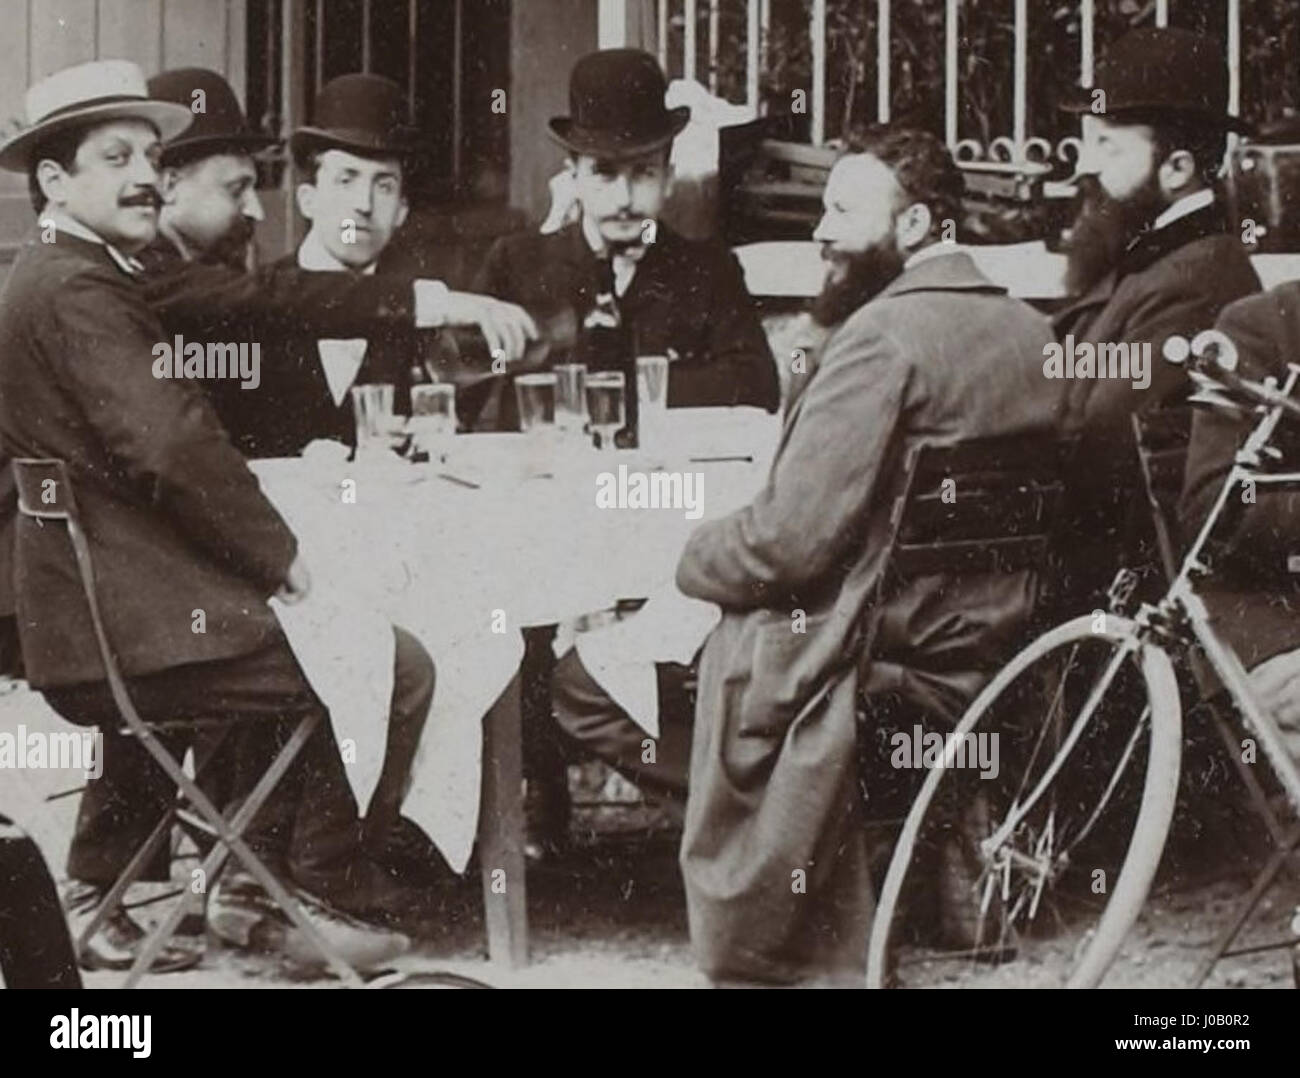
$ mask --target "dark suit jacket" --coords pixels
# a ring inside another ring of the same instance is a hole
[[[1181,369],[1161,358],[1163,345],[1170,335],[1192,336],[1211,326],[1228,303],[1259,290],[1260,282],[1237,236],[1228,233],[1222,210],[1216,203],[1139,237],[1118,265],[1089,291],[1054,317],[1058,339],[1073,333],[1076,343],[1151,344],[1151,384],[1145,389],[1134,389],[1130,379],[1077,379],[1070,384],[1065,428],[1081,433],[1079,465],[1070,478],[1071,498],[1065,528],[1080,538],[1069,551],[1063,600],[1069,608],[1093,608],[1120,563],[1135,565],[1155,558],[1146,554],[1150,540],[1149,511],[1142,496],[1130,415],[1148,409],[1180,402],[1188,384]]]
[[[1072,332],[1077,342],[1152,343],[1152,383],[1145,390],[1134,389],[1128,380],[1082,379],[1072,382],[1067,422],[1072,429],[1104,430],[1127,429],[1129,414],[1165,403],[1178,396],[1187,383],[1181,369],[1161,359],[1162,344],[1171,335],[1191,336],[1213,325],[1221,310],[1229,303],[1260,289],[1260,282],[1238,236],[1228,233],[1222,209],[1216,203],[1139,237],[1116,268],[1099,280],[1089,292],[1062,310],[1054,319],[1059,339]]]
[[[31,241],[20,253],[0,299],[0,454],[60,458],[67,462],[91,547],[108,630],[125,673],[136,676],[187,663],[239,656],[265,645],[279,630],[265,599],[282,583],[296,551],[296,541],[223,431],[200,386],[152,376],[153,345],[168,338],[136,286],[100,245],[65,235],[54,245]],[[26,673],[33,686],[48,687],[102,679],[104,675],[70,545],[59,530],[19,517],[15,530],[12,580]],[[206,633],[192,632],[195,610],[205,611]]]
[[[259,343],[261,359],[261,385],[245,390],[234,380],[205,382],[212,403],[237,448],[249,458],[295,456],[314,438],[331,438],[352,445],[356,437],[350,398],[337,407],[330,392],[315,342],[320,338],[367,338],[366,357],[354,383],[391,382],[398,388],[396,410],[409,411],[409,368],[429,337],[413,329],[412,277],[378,272],[371,274],[302,271],[293,255],[283,258],[251,275],[208,264],[186,262],[163,237],[146,252],[146,296],[167,329],[190,340]]]
[[[207,386],[217,411],[237,448],[250,458],[296,456],[314,439],[328,438],[350,445],[355,444],[355,421],[349,395],[339,405],[334,402],[320,357],[318,339],[365,337],[367,344],[364,360],[352,384],[389,383],[396,387],[395,410],[400,413],[409,412],[410,366],[419,362],[420,349],[427,335],[416,332],[410,320],[391,319],[374,322],[369,332],[358,332],[346,321],[325,318],[317,330],[308,318],[304,324],[291,319],[265,322],[255,333],[246,333],[247,340],[261,344],[261,383],[257,389],[244,390],[233,380]],[[371,277],[342,271],[335,273],[315,273],[312,277],[333,277],[337,286],[371,288],[379,280],[381,289],[393,287],[377,273]],[[286,277],[302,274],[293,255],[274,263],[272,273]],[[409,292],[409,279],[394,279]]]
[[[1218,632],[1232,645],[1248,668],[1276,654],[1300,647],[1300,577],[1288,570],[1288,558],[1300,553],[1300,495],[1263,492],[1257,487],[1255,504],[1236,506],[1242,513],[1236,526],[1217,533],[1227,544],[1214,563],[1214,573],[1198,585]],[[1273,374],[1284,380],[1287,362],[1300,361],[1300,280],[1232,303],[1221,315],[1217,325],[1238,347],[1241,374],[1254,380]],[[1206,406],[1195,413],[1179,518],[1185,543],[1191,543],[1210,511],[1242,441],[1258,422],[1258,416],[1245,416]],[[1300,431],[1285,417],[1274,436],[1290,470],[1300,470]]]
[[[789,981],[816,972],[819,961],[855,968],[863,961],[870,889],[849,901],[842,887],[864,886],[865,866],[850,869],[856,844],[855,693],[895,690],[944,714],[958,713],[1030,615],[1035,589],[1029,573],[919,579],[876,611],[881,626],[869,669],[835,672],[842,656],[856,657],[868,607],[884,566],[892,506],[901,489],[904,454],[917,443],[1052,430],[1062,415],[1065,385],[1042,377],[1043,349],[1053,339],[1048,321],[983,277],[967,254],[956,252],[918,263],[851,316],[829,340],[815,373],[790,411],[766,487],[747,508],[697,528],[678,563],[677,582],[683,593],[721,605],[723,618],[707,640],[701,657],[694,754],[682,854],[693,940],[700,963],[712,975]],[[807,894],[791,896],[791,867],[807,868]],[[799,713],[828,684],[830,697],[808,714]],[[805,632],[791,632],[796,609],[806,614]]]
[[[774,412],[779,405],[780,383],[766,338],[734,255],[720,241],[689,241],[660,224],[656,238],[639,263],[628,290],[618,301],[636,355],[665,354],[670,347],[681,357],[670,370],[668,406],[754,405]],[[574,312],[579,322],[595,304],[599,278],[598,265],[578,223],[549,235],[532,232],[504,238],[493,245],[474,289],[517,304],[545,319],[566,308]],[[505,426],[513,412],[513,395],[503,392],[504,379],[492,383],[505,405],[498,425]],[[467,413],[476,406],[467,402]]]

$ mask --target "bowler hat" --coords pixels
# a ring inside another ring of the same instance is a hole
[[[181,134],[164,145],[163,164],[171,164],[179,160],[223,152],[252,153],[276,144],[279,139],[251,128],[230,84],[218,73],[204,68],[186,67],[162,72],[147,81],[151,98],[183,104],[193,115],[193,124]]]
[[[404,158],[414,153],[414,130],[405,123],[407,102],[399,86],[385,77],[369,74],[349,74],[332,79],[320,91],[316,98],[314,123],[295,130],[289,140],[290,149],[296,160],[316,151],[334,148],[365,155],[390,155]]]
[[[1078,113],[1091,112],[1096,91],[1104,91],[1104,111],[1098,114],[1122,120],[1126,117],[1188,119],[1213,129],[1247,131],[1246,123],[1228,114],[1228,72],[1220,42],[1180,28],[1146,28],[1136,29],[1120,39],[1097,65],[1093,88],[1072,90],[1060,105],[1064,110]]]
[[[163,141],[173,138],[186,129],[194,118],[189,109],[172,102],[150,100],[144,74],[136,64],[123,60],[97,60],[62,69],[37,82],[27,90],[24,99],[25,118],[22,129],[0,145],[0,168],[13,171],[28,169],[32,153],[53,135],[78,127],[124,119],[142,120],[154,125]]]
[[[609,49],[588,54],[577,61],[571,74],[569,92],[571,115],[552,118],[549,122],[550,136],[574,153],[634,156],[669,144],[690,120],[690,109],[684,105],[668,110],[664,103],[666,80],[656,60],[646,52],[633,49]]]

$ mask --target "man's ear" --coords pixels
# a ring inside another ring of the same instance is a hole
[[[173,167],[167,166],[159,169],[159,178],[156,187],[162,202],[168,205],[174,204],[176,197],[176,191],[180,178],[179,170]]]
[[[1180,149],[1171,153],[1159,167],[1158,176],[1161,187],[1166,194],[1176,196],[1184,192],[1188,185],[1195,181],[1197,174],[1197,167],[1194,157],[1189,151]]]
[[[64,183],[66,172],[61,165],[50,159],[44,159],[38,163],[36,175],[39,186],[49,205],[62,206],[66,201],[64,194]]]
[[[933,218],[930,209],[926,204],[918,202],[912,204],[899,214],[895,227],[895,235],[900,249],[911,251],[921,246],[930,236],[933,223]]]
[[[403,196],[396,217],[393,231],[399,229],[405,222],[409,213],[409,204],[405,196]]]
[[[316,191],[315,185],[303,182],[296,187],[296,201],[300,214],[307,220],[314,220],[314,210]]]

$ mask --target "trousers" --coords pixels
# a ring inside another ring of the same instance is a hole
[[[127,680],[128,692],[145,722],[194,718],[228,719],[240,724],[207,774],[207,789],[219,793],[219,806],[243,799],[257,782],[298,721],[314,710],[323,719],[245,834],[253,850],[310,892],[352,906],[366,906],[388,885],[388,878],[362,856],[363,838],[381,834],[396,821],[414,756],[433,697],[436,674],[432,660],[412,634],[396,627],[395,680],[387,732],[383,768],[363,824],[324,705],[312,689],[283,637],[259,651],[233,659],[182,666]],[[106,682],[45,690],[46,699],[62,717],[78,725],[98,725],[103,733],[104,769],[83,796],[69,857],[68,874],[73,879],[104,884],[114,881],[175,798],[171,781],[135,739],[115,733],[121,724]],[[154,878],[166,878],[165,850],[161,864],[152,866]],[[183,750],[184,742],[172,738],[169,751]]]

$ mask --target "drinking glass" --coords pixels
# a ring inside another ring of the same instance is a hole
[[[556,376],[555,419],[557,428],[567,436],[583,434],[587,423],[586,378],[587,374],[586,365],[577,363],[557,364],[552,370]]]
[[[623,372],[594,372],[587,375],[585,385],[589,417],[592,429],[599,434],[599,446],[602,450],[615,448],[614,434],[625,426],[625,381]]]
[[[411,387],[411,415],[409,426],[416,448],[428,454],[431,460],[441,459],[446,449],[447,441],[456,433],[455,388],[451,383],[436,382],[431,384],[418,384]]]
[[[663,434],[667,404],[667,394],[669,378],[669,361],[666,355],[638,356],[636,363],[638,411],[638,443],[641,448],[662,449]]]
[[[522,374],[515,377],[514,382],[519,414],[521,431],[527,433],[554,426],[556,421],[556,393],[557,379],[555,374],[548,373]]]
[[[394,413],[394,403],[395,387],[391,384],[364,384],[352,387],[350,391],[356,425],[356,446],[359,453],[375,450],[387,450],[393,448],[395,434],[399,428],[399,422]]]

